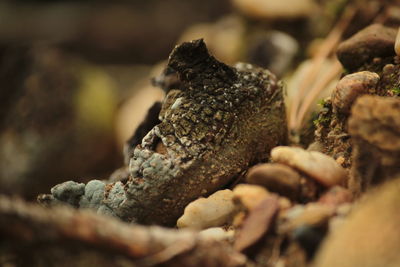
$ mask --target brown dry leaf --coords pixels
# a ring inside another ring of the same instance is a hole
[[[273,196],[268,196],[263,200],[251,211],[246,219],[243,224],[242,228],[237,237],[234,244],[234,248],[238,251],[242,251],[252,245],[260,239],[269,229],[279,209],[279,203],[277,198]]]

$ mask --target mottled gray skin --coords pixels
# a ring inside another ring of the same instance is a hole
[[[130,177],[125,186],[120,182],[106,186],[103,201],[97,207],[98,212],[110,214],[128,221],[150,224],[174,225],[188,203],[201,196],[208,195],[225,186],[250,166],[267,158],[270,149],[286,140],[286,126],[282,87],[271,72],[245,64],[239,64],[232,68],[218,61],[209,54],[202,39],[177,46],[170,55],[168,66],[177,72],[181,83],[180,88],[170,90],[165,99],[159,116],[161,123],[157,125],[143,138],[142,143],[135,148],[129,165]],[[96,208],[96,205],[85,203],[86,207]]]

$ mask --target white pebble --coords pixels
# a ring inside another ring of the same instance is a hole
[[[233,192],[228,189],[218,191],[207,198],[200,198],[194,201],[187,205],[182,216],[178,219],[177,224],[177,228],[184,228],[203,229],[211,227],[217,227],[225,224],[229,222],[235,212],[235,206],[232,201],[233,197]]]
[[[234,198],[240,201],[240,202],[243,206],[249,210],[253,209],[263,200],[270,194],[265,188],[257,185],[243,184],[238,184],[233,190]]]
[[[234,231],[232,230],[225,231],[223,228],[219,227],[213,227],[201,231],[199,234],[201,238],[209,240],[217,241],[228,240],[233,239],[234,235]]]

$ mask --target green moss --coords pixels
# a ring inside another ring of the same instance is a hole
[[[400,95],[400,86],[398,85],[394,87],[391,89],[391,92],[396,95]]]
[[[321,99],[317,101],[317,104],[321,106],[322,107],[324,107],[326,104],[327,103],[325,99]]]
[[[330,118],[326,116],[319,116],[317,119],[313,120],[313,122],[315,126],[322,125],[326,124],[330,122]]]
[[[326,99],[321,99],[317,101],[317,105],[318,105],[323,109],[320,111],[325,112],[326,112],[331,109],[331,100],[330,102],[329,98],[324,98]]]
[[[322,109],[321,110],[317,115],[312,118],[314,118],[313,123],[316,127],[320,125],[323,126],[327,126],[330,122],[331,121],[330,112],[329,112],[331,108],[331,101],[327,98],[325,99],[321,99],[317,101],[317,104],[321,106]]]

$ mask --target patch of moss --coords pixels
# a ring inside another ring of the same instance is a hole
[[[321,99],[317,101],[318,102],[316,103],[322,107],[324,107],[325,103],[326,105],[326,100],[325,99]]]
[[[394,87],[391,89],[391,92],[395,95],[399,96],[400,94],[400,85],[398,85]]]
[[[320,116],[317,119],[313,120],[314,125],[316,126],[320,125],[324,125],[330,122],[330,118],[327,116],[322,116],[324,115]]]
[[[313,116],[313,123],[316,127],[320,126],[324,127],[328,127],[330,122],[332,118],[331,117],[332,115],[330,111],[331,111],[331,102],[328,97],[325,99],[319,99],[321,100],[317,101],[317,104],[321,106],[322,109],[321,110],[316,116]]]

